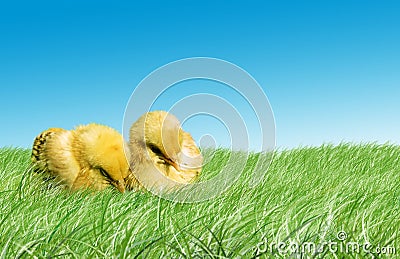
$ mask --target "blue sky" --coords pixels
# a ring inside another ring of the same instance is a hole
[[[275,115],[277,144],[281,147],[296,147],[300,145],[320,145],[325,142],[338,143],[342,141],[367,142],[371,141],[400,143],[400,1],[345,1],[270,1],[251,2],[225,1],[201,1],[190,3],[186,1],[154,1],[138,4],[133,1],[9,1],[0,3],[0,106],[2,125],[0,132],[0,146],[14,146],[29,147],[37,133],[49,127],[72,128],[76,125],[92,122],[107,124],[121,131],[124,110],[131,94],[140,81],[156,68],[178,59],[201,56],[220,58],[236,64],[250,73],[263,88],[268,97]],[[187,123],[187,129],[197,137],[208,130],[203,128],[199,132],[198,123]],[[223,126],[215,124],[211,132],[224,132]],[[169,100],[159,102],[157,107],[168,106]],[[219,139],[216,133],[216,141],[223,144],[225,140]],[[203,124],[213,125],[211,121]]]

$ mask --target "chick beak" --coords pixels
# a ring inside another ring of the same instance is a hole
[[[117,188],[119,192],[124,193],[125,191],[125,183],[123,179],[122,180],[118,180],[113,182],[113,185]]]
[[[178,171],[180,171],[181,170],[180,165],[176,162],[170,159],[168,159],[169,164],[170,164]]]

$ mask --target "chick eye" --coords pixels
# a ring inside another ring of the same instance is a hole
[[[100,172],[104,177],[109,178],[110,178],[108,173],[107,172],[107,171],[102,168],[99,168]]]
[[[162,155],[162,152],[161,151],[157,146],[150,144],[149,147],[151,151],[157,155]]]

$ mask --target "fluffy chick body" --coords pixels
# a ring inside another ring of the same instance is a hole
[[[84,188],[91,188],[97,190],[102,190],[111,185],[115,186],[120,192],[125,192],[125,186],[124,178],[128,176],[129,172],[129,164],[125,156],[124,143],[122,136],[115,130],[109,127],[95,123],[76,127],[74,130],[66,130],[58,128],[53,128],[45,131],[38,136],[35,140],[32,152],[32,161],[37,169],[46,173],[54,177],[57,182],[73,190]]]
[[[150,175],[149,171],[155,168],[165,176],[179,183],[187,184],[192,182],[200,175],[203,159],[198,147],[190,134],[181,128],[179,120],[173,115],[164,111],[153,111],[143,115],[131,126],[129,147],[130,151],[130,160],[132,172],[126,180],[127,189],[137,189],[142,187],[137,178],[146,180],[147,175]],[[160,185],[167,184],[161,179],[150,179],[148,180],[156,185]]]

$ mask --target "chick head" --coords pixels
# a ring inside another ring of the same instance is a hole
[[[125,183],[124,179],[129,175],[129,164],[124,153],[129,151],[124,148],[124,144],[123,137],[115,130],[107,126],[96,124],[89,124],[89,125],[78,127],[76,131],[80,140],[82,147],[80,149],[82,153],[82,157],[90,168],[90,170],[95,172],[95,174],[91,176],[93,179],[95,187],[99,189],[103,189],[110,185],[114,185],[122,194],[125,190]]]
[[[132,125],[130,138],[143,143],[150,158],[158,164],[165,164],[173,166],[176,170],[180,170],[180,154],[183,137],[179,120],[173,115],[164,111],[153,111],[145,114],[141,117]]]

